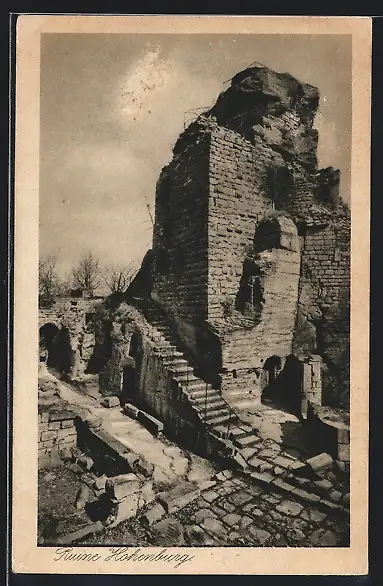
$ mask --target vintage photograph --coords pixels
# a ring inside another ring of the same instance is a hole
[[[214,36],[45,34],[41,41],[39,330],[38,544],[100,544],[104,545],[328,547],[349,545],[349,375],[351,36]]]
[[[235,572],[235,559],[242,562],[240,573],[291,573],[299,568],[331,573],[331,563],[345,561],[343,574],[366,563],[366,516],[368,393],[368,308],[367,241],[369,141],[361,132],[368,127],[368,25],[358,37],[351,23],[297,23],[296,31],[286,18],[257,26],[251,18],[228,26],[199,21],[193,27],[187,17],[165,21],[135,17],[136,26],[118,27],[119,19],[59,18],[38,23],[32,19],[26,23],[19,46],[18,137],[38,137],[16,149],[16,314],[17,333],[15,365],[14,534],[20,566],[56,572],[78,569],[79,573],[123,571],[127,563],[133,572],[164,572],[211,573],[222,559],[221,571]],[[289,567],[289,555],[304,547],[308,557]],[[256,566],[244,566],[246,550]],[[35,554],[23,547],[32,540]],[[362,557],[357,565],[356,546]]]

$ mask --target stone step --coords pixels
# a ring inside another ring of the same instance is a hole
[[[204,383],[202,388],[202,386],[195,385],[189,386],[189,393],[188,393],[192,398],[196,398],[205,397],[205,395],[210,396],[220,396],[218,391],[210,386],[209,384],[207,390],[206,387],[206,383]]]
[[[177,375],[181,375],[186,377],[186,381],[188,379],[188,375],[190,378],[190,375],[194,373],[194,368],[188,365],[189,364],[183,365],[184,364],[179,365],[175,364],[169,364],[167,369],[173,372]]]
[[[164,360],[165,364],[176,364],[179,366],[188,366],[189,364],[187,360],[182,356],[175,356],[174,359],[171,355]]]
[[[236,426],[230,430],[230,436],[232,440],[246,437],[250,434],[252,433],[252,429],[250,425],[248,429]]]
[[[224,415],[218,416],[208,420],[205,421],[214,428],[217,426],[219,426],[224,423],[229,422],[230,418],[230,415],[228,411],[226,415]]]
[[[229,412],[225,406],[222,407],[217,409],[212,408],[214,409],[209,410],[208,406],[206,412],[206,420],[215,419],[216,417],[220,417],[225,415],[229,416]]]
[[[251,434],[247,435],[247,436],[234,439],[233,442],[237,447],[241,448],[246,447],[250,447],[256,444],[260,441],[260,437]]]
[[[198,405],[202,405],[202,407],[205,403],[208,405],[225,405],[225,404],[220,396],[215,394],[211,394],[211,395],[196,397],[191,397],[194,403]]]
[[[214,404],[208,403],[201,403],[194,406],[201,412],[205,414],[206,412],[206,417],[208,418],[215,417],[227,412],[226,405],[223,403],[212,403]]]
[[[204,381],[199,377],[193,374],[189,374],[188,376],[185,374],[181,374],[177,376],[176,377],[177,381],[181,384],[186,387],[186,388],[191,387],[194,389],[199,388],[204,389],[209,388],[207,389],[212,388],[210,384],[206,385],[206,382]]]
[[[162,353],[161,351],[161,355],[165,358],[170,360],[172,358],[183,358],[185,361],[185,357],[184,353],[177,350],[173,347],[171,346],[166,346],[166,347]]]

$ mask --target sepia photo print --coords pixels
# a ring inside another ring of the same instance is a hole
[[[38,264],[36,315],[35,386],[36,431],[35,438],[36,475],[30,482],[36,492],[36,551],[50,550],[55,564],[102,560],[111,563],[162,563],[167,571],[189,572],[200,552],[271,551],[273,555],[301,548],[323,555],[327,551],[351,552],[350,525],[358,497],[352,479],[353,400],[359,392],[361,418],[367,411],[367,381],[354,392],[350,350],[354,297],[350,297],[353,266],[351,227],[358,220],[353,210],[367,206],[368,186],[352,196],[357,97],[353,88],[353,26],[339,34],[318,26],[295,33],[286,26],[274,31],[229,29],[165,29],[120,31],[110,28],[49,30],[39,35]],[[257,568],[247,566],[243,573],[257,573]],[[358,519],[362,540],[365,525]],[[368,429],[364,418],[359,429]]]

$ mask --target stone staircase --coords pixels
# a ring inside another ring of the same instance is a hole
[[[180,351],[180,345],[174,333],[159,309],[149,301],[141,302],[137,305],[153,329],[153,339],[156,343],[157,348],[173,377],[179,384],[188,397],[191,404],[197,412],[199,417],[214,436],[231,440],[236,449],[246,448],[259,442],[259,438],[251,427],[241,422],[236,414],[222,397],[220,390],[215,388],[198,375],[195,368],[184,352]]]
[[[313,471],[308,463],[284,452],[271,440],[263,440],[253,427],[240,419],[240,414],[234,411],[221,395],[219,390],[199,376],[191,361],[181,349],[180,344],[166,319],[152,301],[140,301],[136,305],[152,328],[152,339],[155,343],[157,351],[172,374],[172,378],[177,381],[201,420],[209,434],[223,441],[228,449],[233,465],[246,475],[250,475],[254,480],[268,486],[272,483],[279,490],[294,497],[299,496],[311,503],[321,501],[323,506],[341,509],[348,506],[344,501],[350,495],[341,493],[333,484],[332,479],[324,481],[320,476],[316,475],[316,479],[307,478],[305,473],[301,479],[301,472],[309,468],[309,477]],[[275,444],[276,453],[267,449],[270,443]],[[266,456],[268,451],[273,452]],[[341,497],[342,503],[338,502]]]

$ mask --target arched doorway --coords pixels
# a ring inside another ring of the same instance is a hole
[[[274,356],[269,357],[265,362],[262,373],[262,402],[297,415],[300,414],[300,410],[303,390],[303,365],[301,361],[293,355],[290,355],[285,358]]]
[[[278,399],[280,392],[279,378],[283,366],[281,357],[274,355],[268,358],[264,363],[261,375],[261,387],[262,391],[261,400],[263,402],[271,402],[276,399]]]
[[[52,323],[47,323],[40,327],[39,334],[39,346],[40,362],[48,362],[49,356],[55,341],[59,333],[60,329],[56,324]]]
[[[63,375],[69,374],[74,364],[74,355],[70,341],[70,334],[68,328],[64,327],[59,328],[55,323],[47,323],[40,328],[40,356],[45,353],[47,366],[55,370],[58,374]]]

